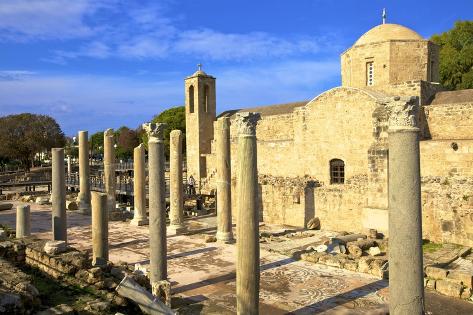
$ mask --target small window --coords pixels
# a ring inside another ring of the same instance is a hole
[[[204,106],[205,112],[208,112],[208,108],[209,92],[209,86],[207,85],[205,85],[204,90]]]
[[[343,184],[344,182],[344,161],[339,159],[334,159],[330,161],[330,172],[331,184]]]
[[[366,85],[368,86],[372,86],[374,83],[374,63],[372,62],[367,62],[366,65]]]
[[[189,88],[189,111],[190,113],[194,113],[194,87],[191,85]]]

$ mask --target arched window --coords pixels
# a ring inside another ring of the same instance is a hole
[[[208,108],[209,92],[209,87],[210,86],[206,85],[204,87],[204,106],[205,112],[208,112]]]
[[[344,161],[339,159],[332,159],[330,162],[330,180],[331,184],[343,184],[344,182]]]
[[[190,113],[194,113],[194,87],[192,84],[189,88],[189,111]]]

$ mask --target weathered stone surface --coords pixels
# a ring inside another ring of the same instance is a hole
[[[99,299],[96,300],[88,302],[84,309],[84,310],[88,311],[103,312],[108,311],[110,307],[110,302],[106,301],[103,301]]]
[[[307,224],[307,229],[312,230],[316,230],[320,229],[321,224],[320,223],[320,219],[317,217],[313,217]]]
[[[442,268],[430,266],[429,266],[425,268],[425,272],[427,276],[428,277],[434,279],[443,279],[447,278],[448,270]]]
[[[169,307],[171,307],[171,284],[170,282],[166,280],[161,280],[163,281],[159,281],[152,283],[152,294],[158,298],[162,302]]]
[[[44,246],[44,250],[47,254],[54,255],[64,252],[67,250],[67,246],[65,241],[47,241]]]
[[[448,274],[447,279],[455,281],[461,283],[467,287],[472,288],[473,288],[473,276],[471,272],[464,271],[458,270],[450,270]]]
[[[436,289],[436,280],[434,279],[424,279],[426,280],[426,284],[425,287],[429,289],[434,290]]]
[[[462,290],[462,285],[456,282],[449,280],[437,280],[436,283],[436,291],[442,294],[453,297],[460,298]]]
[[[373,260],[373,258],[365,257],[361,257],[358,262],[358,271],[364,273],[369,273],[370,269],[371,269],[370,265]]]
[[[464,299],[470,299],[470,298],[472,295],[472,289],[470,288],[463,288],[463,290],[461,294],[461,298]]]

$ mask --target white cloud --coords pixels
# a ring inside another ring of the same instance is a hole
[[[0,71],[0,76],[5,73],[12,75],[18,74],[18,80],[0,80],[0,115],[24,112],[43,113],[55,117],[68,135],[82,129],[87,129],[92,132],[110,127],[116,128],[122,125],[135,127],[150,119],[156,114],[167,108],[184,103],[184,89],[182,80],[185,75],[181,73],[172,73],[160,74],[163,79],[149,81],[139,75],[126,77],[87,75],[48,75],[18,70],[14,71]],[[257,66],[216,69],[211,73],[217,77],[218,112],[238,107],[245,107],[303,100],[312,98],[324,89],[336,85],[339,72],[339,61],[332,60],[324,62],[295,61]],[[160,73],[152,76],[159,77]]]
[[[85,18],[93,14],[100,8],[104,7],[107,3],[106,1],[88,0],[14,0],[0,1],[0,38],[11,40],[32,40],[55,39],[66,39],[90,36],[94,34],[94,27],[86,23]]]
[[[21,80],[28,76],[34,75],[36,73],[34,72],[22,70],[2,70],[4,71],[0,71],[0,81],[14,81]]]
[[[174,48],[177,52],[185,54],[196,54],[203,57],[207,57],[220,60],[249,59],[265,57],[275,57],[304,53],[315,53],[319,51],[318,38],[309,38],[290,40],[279,38],[273,35],[262,32],[254,32],[246,34],[228,33],[223,33],[208,29],[203,30],[192,30],[181,33],[177,39]]]

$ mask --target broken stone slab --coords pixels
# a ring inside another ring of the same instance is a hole
[[[138,274],[147,276],[148,274],[148,268],[145,266],[139,263],[136,263],[134,266],[134,274]]]
[[[339,236],[335,238],[332,238],[332,242],[337,242],[341,244],[348,244],[346,243],[357,241],[361,239],[365,239],[368,237],[364,234],[349,234],[345,235]]]
[[[472,294],[472,289],[470,288],[464,288],[462,292],[460,297],[462,298],[460,299],[464,299],[466,300],[471,298]]]
[[[436,291],[442,294],[452,297],[460,298],[461,294],[463,288],[461,284],[450,280],[437,280],[436,283]]]
[[[103,312],[107,311],[110,309],[111,303],[107,301],[103,301],[99,299],[96,300],[87,302],[87,304],[84,308],[84,310],[88,311]]]
[[[170,309],[170,308],[149,292],[139,285],[129,276],[125,276],[118,286],[115,291],[123,297],[127,298],[136,303],[145,314],[155,315],[156,314],[175,315],[176,313]]]
[[[425,268],[425,272],[428,278],[439,280],[437,279],[445,279],[447,278],[448,270],[441,268],[432,266],[428,266]]]
[[[317,217],[315,217],[308,221],[307,225],[307,229],[312,230],[319,230],[321,226],[320,219]]]
[[[47,241],[44,246],[43,250],[48,254],[50,255],[54,255],[65,252],[67,249],[67,245],[65,241]]]
[[[0,211],[12,210],[11,209],[13,208],[13,204],[11,203],[1,203],[0,206]]]

